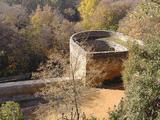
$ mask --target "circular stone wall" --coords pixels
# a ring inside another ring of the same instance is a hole
[[[128,53],[128,49],[123,46],[116,43],[109,39],[113,38],[118,39],[118,35],[117,37],[115,32],[105,31],[84,31],[74,34],[70,39],[70,55],[72,67],[74,66],[78,68],[75,72],[77,78],[84,78],[88,81],[101,82],[105,80],[110,80],[121,75],[121,71],[123,70],[123,62],[126,58],[127,60]],[[106,46],[112,49],[103,49],[101,48],[105,46]],[[87,43],[87,46],[84,47],[84,43]],[[90,50],[90,47],[94,48]],[[96,43],[97,44],[92,44],[92,43]],[[96,45],[95,46],[90,46],[92,45]],[[74,65],[78,65],[79,66],[76,66]]]

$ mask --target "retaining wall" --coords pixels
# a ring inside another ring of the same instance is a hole
[[[16,96],[20,96],[21,95],[25,96],[29,95],[33,95],[37,92],[38,92],[44,87],[47,85],[52,84],[56,84],[58,82],[62,82],[67,81],[70,79],[68,78],[53,78],[49,79],[45,79],[35,80],[21,81],[15,82],[1,83],[0,86],[0,101],[4,101],[2,100],[7,98],[14,97],[15,97],[16,100]]]

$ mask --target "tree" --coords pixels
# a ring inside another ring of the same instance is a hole
[[[48,49],[49,48],[63,52],[67,53],[69,49],[68,46],[69,46],[68,42],[69,38],[74,32],[74,24],[65,19],[61,16],[55,11],[52,11],[51,7],[48,6],[48,5],[44,7],[43,10],[39,7],[37,9],[34,15],[31,17],[32,31],[31,35],[35,36],[33,37],[39,37],[37,38],[46,43],[42,43],[43,46],[46,45],[46,49],[48,45]]]
[[[24,29],[17,30],[14,25],[10,24],[3,19],[2,19],[0,23],[0,35],[1,37],[0,42],[1,42],[0,46],[0,50],[3,54],[1,56],[2,63],[4,63],[3,67],[4,68],[0,70],[0,76],[3,77],[9,76],[11,75],[15,75],[32,71],[33,70],[37,67],[40,61],[44,60],[44,52],[40,51],[40,49],[35,49],[36,45],[35,47],[34,45],[25,35],[21,34],[21,31],[24,31]],[[5,59],[5,63],[4,61]],[[12,24],[12,21],[11,22]]]
[[[133,3],[134,2],[126,2],[122,1],[112,2],[101,1],[97,7],[93,14],[89,19],[90,19],[90,23],[89,23],[91,27],[91,29],[99,29],[116,30],[118,28],[118,24],[119,22],[126,14],[131,7]]]
[[[132,1],[114,1],[110,0],[94,1],[93,0],[91,1],[85,0],[81,2],[79,9],[81,17],[83,18],[81,22],[77,24],[77,28],[79,27],[81,29],[102,29],[113,30],[117,30],[119,21],[127,14],[128,10],[138,2]]]
[[[0,47],[0,51],[3,51],[3,55],[2,58],[5,58],[6,62],[5,60],[6,65],[5,65],[4,69],[1,69],[0,74],[1,78],[3,76],[14,75],[18,73],[20,73],[27,72],[29,69],[28,64],[29,66],[30,57],[29,59],[29,54],[31,50],[28,49],[29,45],[28,41],[13,30],[9,27],[6,25],[2,23],[0,23],[0,35],[3,37],[0,40],[1,43]]]
[[[160,74],[160,60],[159,62],[160,56],[160,38],[159,27],[159,23],[155,23],[155,21],[153,21],[149,23],[144,25],[145,26],[147,25],[145,32],[142,37],[143,39],[144,45],[142,46],[138,44],[134,43],[132,43],[131,42],[129,51],[130,51],[128,60],[125,63],[125,68],[123,72],[123,77],[124,83],[126,90],[125,94],[127,94],[125,98],[118,109],[110,116],[110,120],[115,120],[113,119],[119,120],[123,119],[128,120],[155,120],[159,119],[160,109],[160,80],[159,82]],[[149,5],[155,5],[152,3],[145,3]],[[152,16],[156,18],[158,17],[156,16]]]
[[[83,19],[86,19],[92,15],[97,5],[98,1],[99,0],[84,0],[80,3],[80,7],[77,9],[79,10],[81,15]]]
[[[0,109],[0,119],[3,120],[23,120],[23,115],[20,109],[20,108],[19,104],[18,104],[14,102],[6,102],[4,105],[3,103]]]
[[[126,97],[124,100],[122,105],[110,116],[110,120],[113,120],[113,116],[118,120],[124,119],[129,120],[138,120],[136,119],[145,120],[157,120],[159,116],[160,112],[160,106],[159,108],[160,100],[160,91],[159,76],[160,78],[159,70],[160,70],[159,66],[160,62],[159,63],[160,55],[159,56],[160,48],[160,39],[160,35],[158,31],[152,30],[154,31],[148,31],[148,35],[144,37],[145,44],[143,47],[138,45],[133,45],[130,49],[130,53],[128,61],[125,64],[125,69],[123,73],[123,75],[126,91]]]
[[[37,6],[40,6],[42,8],[47,5],[48,5],[52,8],[59,11],[63,16],[69,20],[73,21],[71,20],[75,21],[79,20],[79,17],[78,12],[76,8],[77,5],[79,0],[0,0],[7,3],[12,6],[15,5],[20,5],[24,7],[26,9],[27,13],[31,14],[31,13],[37,9]],[[67,15],[66,10],[72,10],[74,14],[70,16],[70,14],[68,14]]]
[[[83,24],[84,28],[88,28],[89,26],[89,21],[88,21],[90,16],[92,16],[94,12],[94,10],[95,10],[97,5],[98,5],[99,0],[82,0],[78,9],[83,20],[82,26]]]
[[[56,118],[54,119],[67,120],[79,120],[81,119],[81,115],[80,106],[81,102],[84,98],[84,97],[86,90],[87,87],[83,85],[83,78],[76,79],[75,75],[79,66],[77,63],[74,67],[71,62],[70,77],[68,80],[66,80],[62,78],[54,84],[49,85],[45,85],[47,86],[41,90],[43,91],[40,93],[40,96],[43,96],[45,99],[50,101],[50,106],[47,106],[47,110],[42,116],[41,115],[39,115],[39,111],[36,112],[38,112],[37,119],[46,119],[42,117],[43,115],[47,113],[55,110],[57,112],[53,114],[59,113],[57,115],[62,114],[62,116],[58,116],[58,119],[56,115],[55,114]],[[78,56],[79,54],[77,52],[76,57],[76,64],[78,61]],[[51,107],[51,111],[48,111],[49,110],[50,107]],[[59,59],[59,61],[62,61],[62,59]],[[40,111],[41,109],[41,108],[39,109]],[[42,107],[43,110],[43,105]],[[58,57],[57,55],[56,57]]]
[[[160,1],[158,0],[150,0],[153,2],[160,4]]]
[[[154,21],[155,23],[159,23],[160,13],[160,5],[156,3],[152,2],[142,2],[136,6],[133,11],[129,12],[127,16],[121,21],[120,22],[119,26],[118,31],[130,36],[131,36],[138,39],[142,39],[142,35],[149,26],[147,25]]]
[[[45,2],[46,4],[46,0],[2,0],[2,1],[7,3],[12,6],[13,5],[22,5],[26,10],[27,8],[27,12],[31,13],[31,12],[36,10],[37,6],[39,5],[43,7],[45,4],[46,6]]]
[[[26,27],[28,23],[28,15],[25,10],[21,5],[16,5],[10,6],[6,3],[0,2],[0,7],[1,7],[0,11],[1,21],[6,24],[13,28],[14,30],[21,29]]]
[[[35,13],[31,18],[31,23],[33,27],[35,30],[35,31],[40,32],[44,25],[45,26],[51,26],[53,18],[54,18],[54,15],[51,10],[51,6],[50,8],[47,4],[43,9],[43,10],[39,7],[41,6],[38,6],[35,12]]]
[[[69,50],[69,44],[68,46],[70,36],[74,31],[73,27],[75,23],[72,23],[65,19],[64,18],[58,11],[53,9],[48,5],[43,6],[43,5],[37,7],[36,11],[31,14],[26,14],[26,13],[25,9],[20,5],[16,5],[18,4],[22,4],[24,0],[16,0],[12,1],[7,1],[11,3],[12,3],[11,6],[6,3],[4,3],[0,2],[0,36],[1,34],[0,43],[1,41],[0,48],[0,66],[3,66],[0,70],[0,76],[2,77],[12,75],[16,75],[21,73],[30,72],[34,71],[39,65],[40,63],[44,63],[47,58],[52,54],[56,53],[61,54],[67,54]],[[33,3],[38,1],[36,0],[31,2],[34,2]],[[32,1],[28,0],[26,1],[30,2]],[[68,4],[70,3],[65,2]]]

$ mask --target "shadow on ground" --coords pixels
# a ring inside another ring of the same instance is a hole
[[[102,83],[102,84],[97,87],[98,88],[108,89],[117,90],[124,90],[124,87],[123,82],[121,77],[117,77],[117,78],[112,79],[114,80],[107,80]]]

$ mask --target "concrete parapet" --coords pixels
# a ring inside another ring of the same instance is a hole
[[[47,79],[35,80],[21,81],[15,82],[1,83],[0,86],[0,99],[3,98],[7,97],[11,97],[21,95],[30,95],[34,94],[40,90],[40,89],[44,87],[48,84],[56,84],[58,82],[69,80],[69,78],[55,78],[51,79]]]

